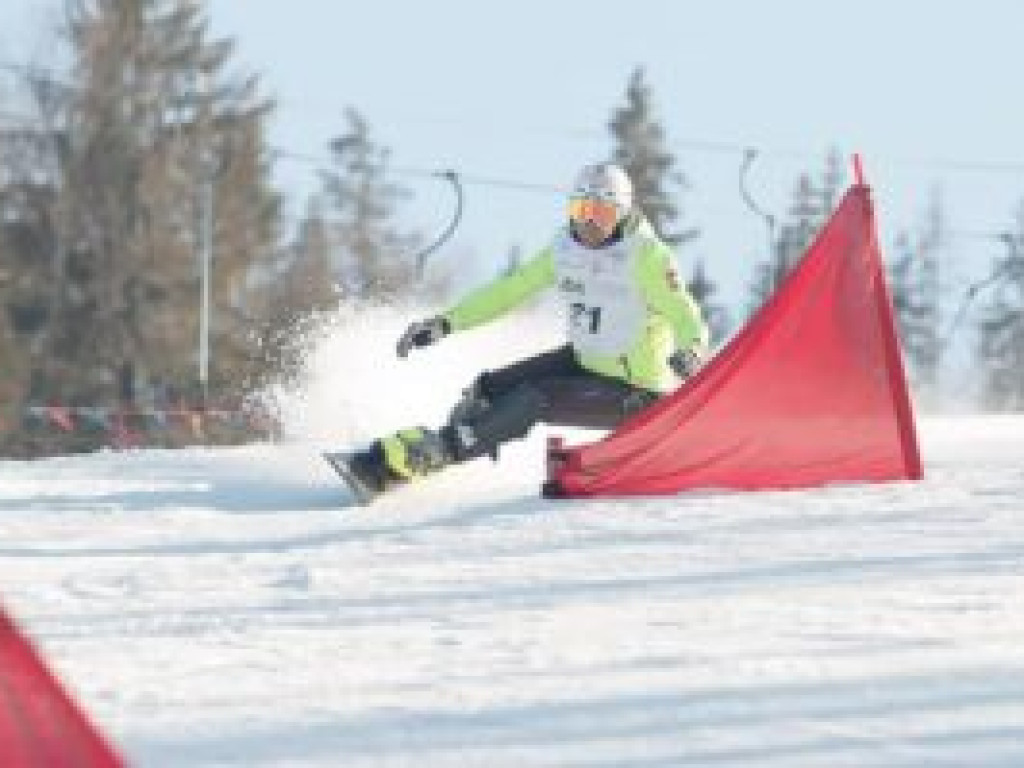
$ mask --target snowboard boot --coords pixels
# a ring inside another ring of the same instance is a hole
[[[404,484],[408,480],[389,469],[381,441],[377,440],[366,449],[352,454],[327,454],[326,458],[346,480],[361,502],[365,504],[384,492]]]
[[[452,462],[453,457],[441,434],[421,427],[399,431],[378,441],[387,471],[406,482],[438,472]]]
[[[400,431],[387,437],[374,441],[367,449],[353,453],[325,453],[324,457],[347,483],[361,504],[368,504],[379,495],[439,470],[451,463],[452,457],[439,434],[422,428],[414,428]]]

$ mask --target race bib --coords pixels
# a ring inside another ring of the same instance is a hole
[[[631,241],[627,240],[613,246],[595,250],[587,249],[568,239],[556,253],[557,285],[567,309],[569,340],[578,351],[610,355],[625,354],[638,343],[645,323],[646,310],[635,275],[635,268],[631,254]]]

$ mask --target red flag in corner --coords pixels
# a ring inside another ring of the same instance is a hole
[[[555,496],[669,494],[695,488],[772,489],[811,487],[825,484],[920,479],[922,470],[912,412],[878,243],[869,190],[861,181],[850,189],[807,253],[772,298],[731,342],[689,382],[597,443],[570,449],[553,448],[549,456],[549,479],[544,492]]]
[[[122,768],[124,764],[94,728],[43,663],[27,639],[21,634],[7,615],[0,609],[0,764],[5,768]]]

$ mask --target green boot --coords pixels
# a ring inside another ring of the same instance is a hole
[[[452,458],[441,436],[437,433],[422,427],[418,427],[399,431],[379,440],[388,469],[396,475],[407,480],[413,480],[437,472],[451,463]]]

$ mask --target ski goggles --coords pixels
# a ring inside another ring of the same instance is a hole
[[[613,230],[619,220],[620,215],[618,207],[610,201],[592,198],[576,197],[569,199],[568,208],[568,214],[571,221],[575,223],[583,223],[590,222],[607,231]]]

